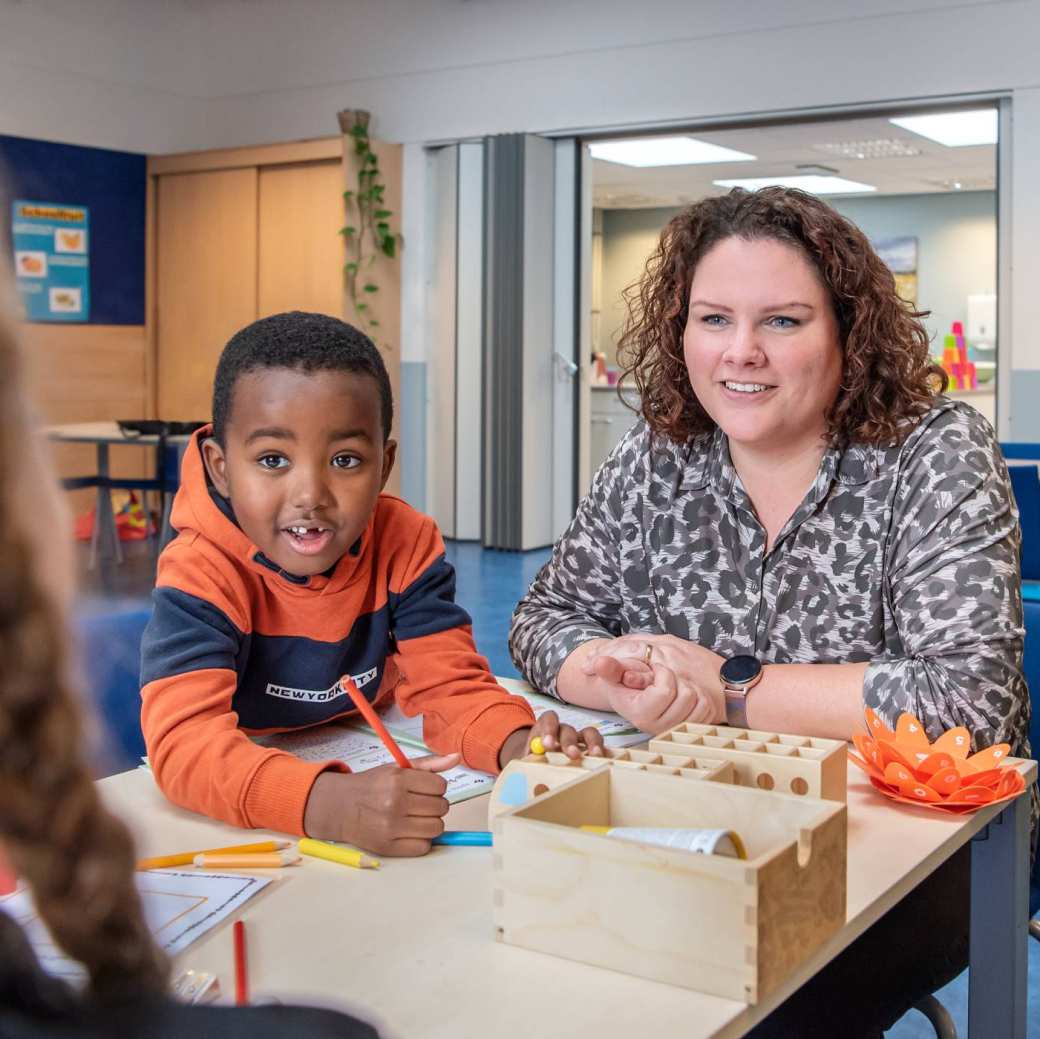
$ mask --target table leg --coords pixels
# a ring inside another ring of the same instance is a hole
[[[91,568],[95,565],[98,558],[105,559],[114,557],[120,564],[124,559],[116,528],[111,499],[111,490],[107,483],[110,477],[109,464],[109,447],[108,443],[98,442],[97,447],[97,468],[98,482],[94,522],[94,531],[92,539]]]
[[[175,492],[168,489],[163,492],[163,511],[159,536],[159,548],[163,548],[177,535],[171,523],[172,507]],[[182,471],[183,458],[188,446],[188,442],[177,443],[177,462],[176,466],[178,474]]]
[[[1027,949],[1030,795],[1028,790],[1006,806],[1001,814],[972,840],[972,862],[969,997],[969,1036],[981,1039],[1024,1039],[1026,1033]]]

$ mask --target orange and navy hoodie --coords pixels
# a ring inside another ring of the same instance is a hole
[[[397,498],[382,494],[361,538],[329,573],[305,578],[286,573],[265,557],[236,524],[231,507],[207,482],[200,447],[210,428],[198,432],[187,450],[171,519],[179,534],[160,555],[152,616],[142,641],[142,727],[154,776],[167,797],[181,806],[241,826],[303,835],[304,810],[312,783],[323,770],[350,771],[342,762],[313,763],[251,741],[250,735],[300,729],[355,713],[337,681],[347,673],[372,703],[395,702],[407,716],[423,715],[424,739],[436,753],[460,752],[465,766],[497,773],[500,747],[511,733],[534,723],[529,704],[498,686],[473,642],[469,615],[454,601],[455,579],[435,523]]]

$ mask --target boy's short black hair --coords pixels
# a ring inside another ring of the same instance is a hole
[[[219,359],[214,380],[213,403],[214,436],[219,444],[224,445],[227,422],[231,409],[234,387],[239,377],[251,371],[273,368],[286,368],[308,372],[332,370],[369,375],[374,379],[381,399],[381,412],[384,441],[389,438],[393,415],[392,391],[388,374],[379,350],[365,334],[342,320],[323,314],[291,311],[259,319],[236,333],[227,343]]]

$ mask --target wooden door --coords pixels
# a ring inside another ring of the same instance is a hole
[[[339,232],[344,222],[342,166],[339,160],[260,167],[259,175],[258,317],[290,310],[302,310],[342,317],[344,293],[343,270],[345,259],[343,240]]]
[[[187,173],[168,174],[158,177],[157,208],[157,363],[158,415],[166,420],[200,420],[210,418],[213,377],[217,360],[230,335],[257,317],[258,234],[257,230],[258,170],[254,167]]]

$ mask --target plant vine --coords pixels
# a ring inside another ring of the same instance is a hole
[[[385,186],[379,166],[378,158],[371,146],[368,127],[370,116],[366,111],[355,111],[349,114],[353,118],[343,129],[353,142],[358,168],[356,189],[343,191],[343,196],[347,223],[338,232],[345,238],[348,256],[344,269],[347,291],[361,324],[368,330],[379,328],[379,321],[374,317],[371,298],[380,291],[371,268],[380,254],[394,260],[403,242],[401,235],[392,231],[389,220],[395,214],[385,206]]]

